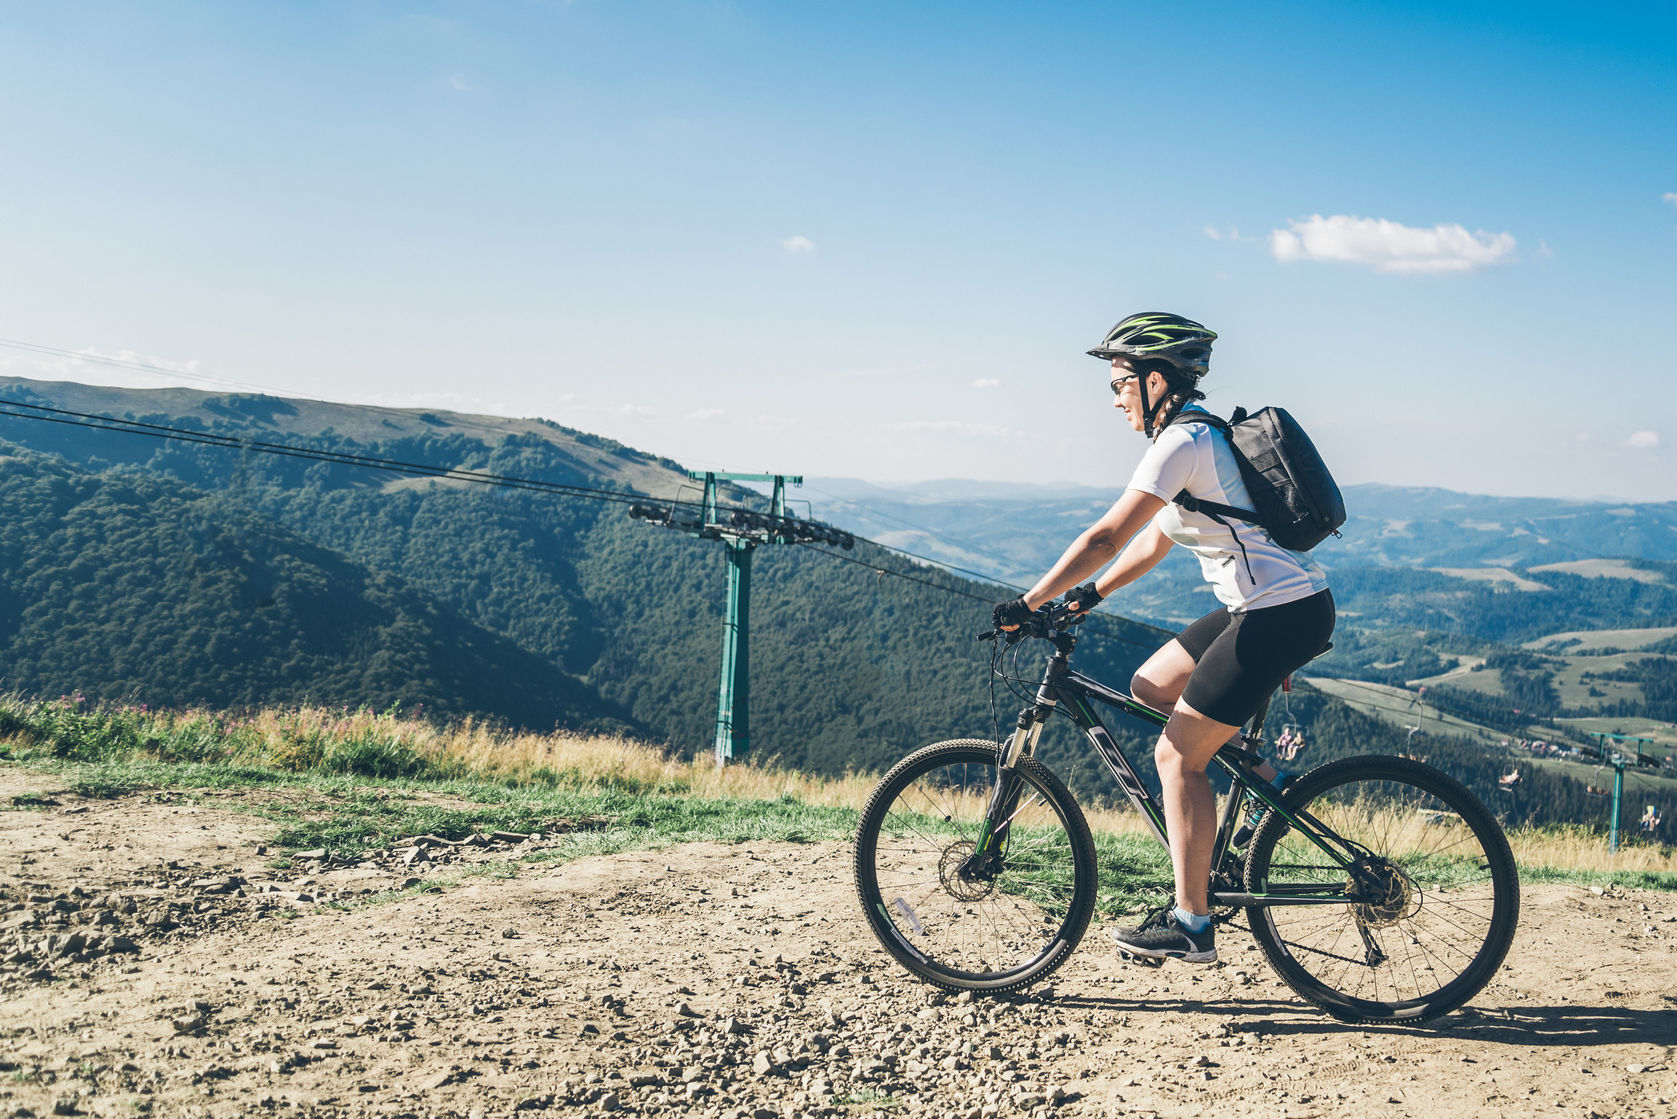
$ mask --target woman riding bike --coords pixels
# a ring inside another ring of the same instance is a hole
[[[1227,436],[1195,416],[1209,414],[1197,407],[1215,333],[1198,323],[1174,314],[1140,313],[1122,319],[1089,354],[1110,363],[1115,404],[1133,429],[1153,439],[1122,496],[1025,595],[995,606],[996,626],[1012,630],[1062,593],[1083,612],[1154,568],[1174,543],[1193,551],[1222,606],[1196,621],[1151,656],[1133,676],[1135,698],[1171,715],[1154,750],[1162,787],[1175,880],[1175,902],[1137,926],[1112,933],[1119,946],[1132,955],[1207,963],[1217,959],[1207,891],[1218,819],[1206,766],[1219,747],[1232,740],[1286,676],[1323,650],[1331,638],[1336,613],[1324,571],[1306,555],[1281,548],[1259,525],[1191,511],[1172,502],[1185,491],[1195,499],[1242,509],[1252,505]],[[1278,775],[1266,766],[1259,775],[1272,780]]]

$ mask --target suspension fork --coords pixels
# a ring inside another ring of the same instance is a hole
[[[1067,650],[1057,650],[1048,661],[1034,704],[1020,711],[1014,732],[1001,748],[996,782],[981,828],[976,848],[958,872],[965,878],[993,878],[1001,869],[1011,825],[1025,783],[1017,771],[1021,761],[1032,756],[1043,729],[1057,706],[1058,683],[1069,668]]]

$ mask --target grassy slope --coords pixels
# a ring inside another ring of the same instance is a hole
[[[441,410],[370,407],[307,399],[209,392],[185,388],[131,389],[0,376],[0,396],[16,395],[70,410],[149,419],[175,426],[212,426],[232,421],[251,426],[255,438],[285,437],[305,440],[326,430],[358,442],[385,442],[407,436],[458,433],[492,444],[507,436],[533,435],[553,444],[595,477],[615,481],[651,496],[670,497],[688,481],[678,464],[543,420],[457,413]],[[146,440],[135,440],[136,453],[150,454]]]
[[[541,852],[540,859],[568,858],[691,841],[841,841],[849,838],[874,779],[870,774],[825,779],[773,768],[675,761],[641,744],[618,738],[496,734],[468,724],[445,728],[383,715],[310,709],[262,712],[240,720],[209,712],[88,711],[66,703],[27,703],[0,696],[0,760],[59,775],[74,793],[110,798],[158,788],[187,791],[233,787],[286,794],[240,798],[240,808],[267,819],[275,844],[294,850],[323,847],[347,854],[390,845],[402,837],[428,833],[452,839],[492,829],[565,834],[564,846]],[[1599,834],[1577,827],[1520,831],[1511,837],[1527,879],[1677,889],[1677,851],[1635,844],[1610,857]],[[1131,811],[1093,814],[1101,856],[1103,912],[1119,913],[1156,900],[1168,890],[1170,864]],[[26,797],[12,808],[32,807]]]

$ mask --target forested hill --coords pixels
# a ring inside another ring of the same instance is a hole
[[[393,476],[372,470],[0,417],[0,635],[3,686],[49,697],[78,693],[114,701],[225,706],[303,700],[488,715],[518,726],[626,725],[689,754],[711,745],[726,572],[719,545],[632,521],[621,504]],[[972,641],[999,592],[931,568],[912,569],[918,583],[877,573],[910,570],[908,562],[861,544],[845,561],[805,546],[764,546],[754,556],[751,639],[753,750],[817,773],[881,768],[929,738],[991,732],[984,649]],[[673,464],[558,425],[171,390],[141,392],[12,380],[0,385],[0,397],[199,430],[572,484],[673,493],[683,478]],[[1124,680],[1157,639],[1108,617],[1079,653],[1087,669]],[[1009,722],[1014,703],[1004,695],[1000,718]]]
[[[727,573],[720,545],[630,519],[623,503],[403,476],[370,469],[0,416],[0,687],[46,698],[228,708],[304,701],[494,719],[518,727],[624,728],[689,755],[711,748]],[[1005,730],[1018,704],[1003,688],[991,708],[986,647],[973,640],[1002,591],[861,543],[853,551],[768,545],[755,552],[751,603],[752,751],[814,774],[882,769],[925,741]],[[1607,569],[1568,563],[1504,572],[1526,591],[1453,572],[1394,568],[1398,584],[1342,564],[1333,571],[1344,609],[1336,653],[1350,669],[1318,661],[1315,670],[1395,683],[1427,675],[1432,697],[1515,734],[1508,707],[1557,717],[1671,715],[1664,630],[1630,630],[1611,642],[1645,651],[1576,655],[1580,637],[1549,633],[1629,602],[1646,627],[1677,623],[1677,569],[1646,560]],[[691,485],[675,463],[550,423],[177,390],[138,391],[12,380],[0,384],[0,398],[216,434],[666,498]],[[1424,751],[1493,800],[1509,759],[1480,742],[1429,731],[1424,747],[1380,713],[1301,693],[1290,710],[1313,726],[1315,763],[1344,753]],[[1105,616],[1090,626],[1077,654],[1081,669],[1122,683],[1160,640],[1156,631]],[[1500,802],[1520,818],[1592,820],[1601,808],[1572,774],[1531,772],[1527,799]],[[1483,658],[1418,629],[1467,619],[1504,626],[1536,651]],[[1087,792],[1113,791],[1097,765],[1060,756],[1057,767]],[[1055,722],[1043,747],[1051,762],[1073,743],[1065,723]],[[1016,671],[1035,677],[1042,651],[1026,645]],[[1069,526],[1037,560],[1045,563],[1081,525]],[[802,491],[825,513],[819,484]],[[762,501],[738,490],[727,501]]]
[[[130,469],[88,473],[58,459],[13,447],[0,461],[0,627],[4,688],[44,696],[79,694],[163,705],[251,706],[340,699],[378,707],[428,705],[439,717],[489,710],[517,724],[625,726],[627,715],[555,665],[465,617],[447,603],[305,539],[233,500]]]

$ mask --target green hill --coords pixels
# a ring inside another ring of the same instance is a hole
[[[392,576],[358,565],[227,500],[168,479],[122,469],[90,474],[56,459],[14,448],[0,463],[0,669],[7,689],[42,695],[75,694],[160,705],[243,706],[327,701],[413,709],[422,704],[438,716],[488,712],[521,725],[630,725],[629,715],[551,663]]]
[[[726,574],[720,546],[630,519],[623,504],[393,475],[375,470],[5,418],[0,426],[0,660],[5,687],[47,697],[77,693],[113,702],[229,707],[308,701],[488,717],[522,728],[624,726],[690,757],[711,747]],[[863,544],[840,559],[818,547],[766,546],[755,553],[752,609],[752,749],[815,775],[881,769],[926,740],[1005,730],[1019,704],[1004,686],[990,694],[985,648],[972,640],[1001,591]],[[1581,704],[1590,686],[1653,711],[1664,693],[1656,662],[1673,650],[1654,638],[1587,681],[1550,663],[1585,653],[1542,643],[1595,621],[1658,626],[1677,614],[1671,565],[1639,560],[1605,566],[1553,559],[1550,570],[1508,569],[1542,591],[1446,572],[1335,566],[1334,579],[1347,619],[1322,670],[1398,685],[1458,668],[1496,690],[1460,689],[1463,720],[1492,728],[1513,694],[1554,704],[1553,717],[1617,712]],[[174,390],[134,391],[11,380],[0,384],[0,396],[213,433],[667,498],[694,491],[677,464],[549,423]],[[1304,690],[1292,708],[1311,728],[1314,763],[1344,753],[1407,751],[1405,728]],[[1123,683],[1161,638],[1108,615],[1091,626],[1077,657],[1089,674]],[[1491,800],[1509,757],[1480,734],[1439,730],[1426,749]],[[1522,820],[1592,819],[1601,810],[1566,773],[1533,774],[1529,798],[1504,807]],[[1111,796],[1111,780],[1087,759],[1069,760],[1070,728],[1057,722],[1043,745],[1087,795]],[[1484,622],[1535,647],[1512,655],[1444,627]],[[1035,680],[1042,652],[1027,647],[1014,673]],[[1115,728],[1144,759],[1148,744],[1121,723]],[[728,502],[762,500],[735,489]]]
[[[394,476],[378,471],[8,419],[0,435],[55,454],[57,485],[80,487],[91,496],[77,518],[89,531],[62,535],[65,512],[21,482],[0,492],[17,554],[36,551],[28,572],[8,564],[1,591],[15,620],[0,649],[12,686],[49,696],[77,690],[98,698],[221,705],[300,698],[355,704],[420,703],[443,714],[478,713],[538,728],[618,719],[688,755],[711,746],[726,578],[720,546],[630,520],[623,505]],[[910,565],[862,545],[843,564],[811,547],[762,547],[753,563],[752,749],[816,774],[882,768],[927,739],[992,731],[984,649],[972,640],[1000,593],[929,567],[914,574],[930,586],[878,574]],[[590,486],[675,493],[685,479],[665,461],[553,425],[428,413],[381,415],[357,408],[167,390],[164,394],[14,382],[0,396],[244,436],[253,424],[287,443]],[[1124,681],[1157,640],[1147,632],[1104,618],[1111,639],[1089,640],[1082,658],[1089,670]],[[451,643],[483,651],[490,672],[443,672],[441,652]],[[145,514],[120,557],[105,555],[97,526]],[[420,655],[408,617],[431,619],[441,659]],[[117,619],[147,618],[115,659]],[[194,599],[199,569],[216,572],[218,594]],[[268,570],[299,571],[295,585],[327,587],[311,599]],[[290,614],[256,607],[281,585]],[[508,694],[551,697],[547,708],[511,700]],[[1014,702],[1004,694],[998,717],[1009,724]],[[122,486],[132,514],[111,509]],[[199,538],[220,541],[210,561]]]

